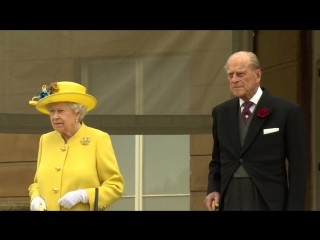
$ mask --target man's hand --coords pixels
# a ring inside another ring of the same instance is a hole
[[[204,200],[205,205],[207,210],[210,211],[214,211],[219,207],[220,199],[220,193],[218,192],[213,192],[209,194],[208,194]],[[216,209],[212,209],[212,205],[214,202],[215,208]]]
[[[87,203],[88,203],[88,198],[87,194],[85,190],[75,190],[77,191],[73,191],[69,192],[62,197],[58,200],[58,204],[64,207],[69,209],[73,207],[75,205],[80,202]]]
[[[31,211],[40,211],[41,209],[40,210],[40,205],[42,205],[44,210],[45,208],[46,210],[46,204],[44,200],[45,199],[40,198],[42,197],[37,196],[33,198],[31,202]]]

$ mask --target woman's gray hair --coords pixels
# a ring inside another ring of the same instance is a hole
[[[79,117],[78,121],[81,122],[83,120],[87,113],[87,108],[82,104],[71,102],[69,102],[70,107],[73,111],[75,114],[79,113]],[[50,105],[52,104],[47,104],[46,107],[49,112]]]
[[[71,108],[76,114],[79,113],[79,119],[78,119],[80,123],[83,120],[87,113],[87,108],[82,104],[70,102],[70,106]]]
[[[259,60],[257,56],[252,52],[244,51],[240,51],[231,55],[228,59],[224,67],[227,72],[228,68],[228,64],[230,59],[235,56],[248,56],[249,58],[249,66],[251,66],[253,70],[261,69]]]

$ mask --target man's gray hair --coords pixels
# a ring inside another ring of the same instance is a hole
[[[224,67],[227,72],[228,68],[228,64],[230,59],[234,57],[238,57],[245,56],[249,57],[249,66],[252,67],[253,70],[260,69],[261,69],[260,64],[260,62],[257,56],[252,52],[244,51],[240,51],[232,54],[228,59]]]

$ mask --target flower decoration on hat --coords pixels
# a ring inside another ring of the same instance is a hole
[[[29,101],[29,104],[34,105],[36,105],[39,100],[57,92],[58,92],[59,88],[58,87],[57,82],[51,82],[49,86],[45,85],[42,86],[42,89],[39,95],[34,97],[33,97],[31,101]]]
[[[59,89],[57,83],[58,82],[51,82],[51,83],[47,89],[47,91],[48,91],[50,95],[56,93]]]

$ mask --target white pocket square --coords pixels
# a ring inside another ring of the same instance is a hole
[[[271,128],[267,129],[264,129],[263,132],[264,136],[266,134],[275,133],[273,132],[278,132],[279,130],[279,128]]]

